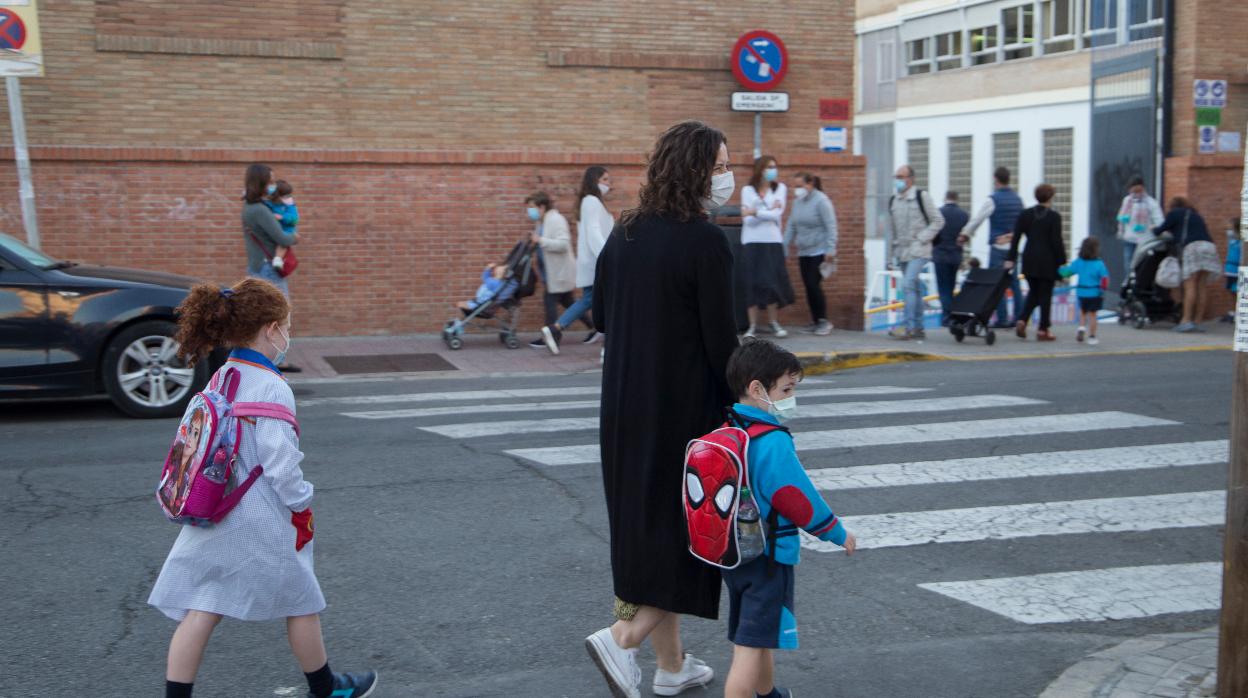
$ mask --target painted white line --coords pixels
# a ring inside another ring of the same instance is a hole
[[[844,526],[858,538],[858,547],[865,549],[914,546],[928,544],[1010,539],[1043,536],[1139,531],[1221,525],[1224,521],[1226,491],[1204,491],[1158,495],[1035,503],[958,509],[891,513],[843,518]],[[837,552],[841,547],[802,534],[802,547],[819,552]]]
[[[800,451],[908,443],[919,443],[1103,430],[1151,426],[1174,425],[1178,422],[1119,412],[1095,412],[1013,418],[987,419],[912,425],[804,432],[795,433],[796,446]],[[518,449],[506,451],[509,455],[521,457],[543,465],[571,465],[599,462],[599,446],[592,444],[541,448]],[[546,431],[559,431],[564,427],[552,427]]]
[[[456,439],[469,439],[519,433],[537,433],[594,430],[599,427],[599,417],[535,420],[524,420],[489,422],[480,422],[419,427],[421,430]]]
[[[1229,443],[1225,440],[1208,441],[1038,453],[834,468],[816,469],[808,471],[812,481],[820,490],[836,491],[852,489],[1066,475],[1200,465],[1226,462],[1229,456]]]
[[[800,404],[795,419],[857,416],[902,413],[907,414],[970,409],[985,409],[1003,407],[1027,406],[1049,404],[1045,401],[1004,395],[974,395],[964,396],[919,399],[815,404]],[[799,392],[799,400],[807,395]]]
[[[326,405],[361,405],[461,401],[481,401],[549,397],[598,396],[601,388],[594,386],[576,386],[563,388],[534,388],[412,393],[330,397],[302,399],[298,401],[298,407]],[[932,391],[927,388],[914,388],[891,386],[869,386],[862,387],[803,390],[799,393],[804,397],[840,397],[911,394]]]
[[[965,602],[1022,623],[1031,624],[1132,619],[1174,613],[1220,609],[1222,565],[1216,562],[1114,568],[955,582],[919,584],[919,587]]]
[[[1179,422],[1114,411],[1004,418],[807,432],[798,432],[794,435],[798,451],[911,443],[925,443],[1006,437],[1022,437],[1030,435],[1079,432],[1136,427],[1175,425]]]
[[[342,413],[346,417],[375,420],[459,415],[470,416],[488,413],[534,412],[598,408],[599,400],[588,401],[575,401],[540,403],[513,403],[479,404],[393,410],[352,412]]]

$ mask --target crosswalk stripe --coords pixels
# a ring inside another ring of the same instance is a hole
[[[421,430],[456,439],[468,439],[519,433],[540,433],[589,430],[597,429],[599,425],[599,417],[534,420],[523,420],[467,423],[444,425],[422,426]]]
[[[1226,462],[1229,456],[1229,445],[1227,440],[1122,447],[929,461],[896,463],[810,470],[809,474],[817,489],[835,491],[851,489],[1065,475],[1199,465]]]
[[[599,400],[540,403],[504,403],[484,405],[469,405],[422,408],[413,408],[397,410],[367,411],[342,413],[345,417],[376,420],[387,419],[430,417],[435,416],[474,415],[487,413],[535,412],[595,408],[599,406]]]
[[[799,452],[815,450],[880,445],[1009,437],[1153,426],[1174,425],[1179,422],[1120,412],[1093,412],[1011,418],[986,419],[923,424],[805,432],[795,434],[796,445]],[[544,465],[569,465],[595,463],[599,461],[599,445],[592,444],[507,450],[507,454],[523,458]],[[459,436],[466,431],[437,426],[438,433],[459,438],[501,432],[468,430],[466,436]],[[548,422],[568,422],[574,420],[544,420],[536,423],[548,427],[542,431],[560,431],[566,428]],[[452,425],[459,427],[473,425]]]
[[[1002,395],[975,395],[971,396],[909,400],[895,400],[806,404],[795,418],[839,417],[896,413],[900,412],[913,413],[1037,405],[1049,404],[1041,400]],[[353,412],[341,413],[347,417],[373,420],[440,416],[473,415],[490,413],[535,412],[598,408],[598,400],[514,403],[499,403]],[[487,433],[508,433],[500,430],[510,428],[507,422],[492,424]],[[822,391],[808,391],[803,397],[821,397]]]
[[[1139,531],[1220,525],[1224,520],[1226,493],[1221,490],[1157,495],[1035,503],[942,510],[887,513],[843,518],[844,526],[858,538],[858,548],[865,549],[914,546],[927,544],[999,540],[1040,536]],[[841,551],[839,546],[802,534],[802,547],[819,552]]]
[[[601,392],[598,386],[579,386],[564,388],[537,388],[391,394],[313,398],[298,400],[299,407],[327,405],[360,405],[463,401],[489,401],[511,399],[550,397],[597,396]],[[865,386],[867,387],[821,388],[800,391],[803,397],[838,397],[895,395],[931,392],[932,389],[891,386]]]
[[[1111,568],[965,581],[920,584],[919,587],[965,602],[1022,623],[1031,624],[1132,619],[1174,613],[1220,609],[1222,567],[1219,562]]]

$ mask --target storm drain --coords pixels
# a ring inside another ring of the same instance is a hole
[[[358,355],[344,356],[325,356],[325,361],[339,374],[352,374],[449,371],[458,370],[455,366],[439,355],[432,353],[413,353],[407,354]]]

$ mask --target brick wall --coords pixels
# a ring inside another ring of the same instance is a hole
[[[1229,219],[1241,216],[1240,192],[1243,180],[1243,161],[1240,155],[1221,154],[1214,155],[1168,158],[1165,163],[1165,189],[1167,198],[1182,196],[1190,200],[1205,220],[1210,233],[1217,246],[1220,260],[1225,261],[1228,240],[1225,234]],[[1232,309],[1233,298],[1225,288],[1224,278],[1220,276],[1210,280],[1209,318],[1217,317]]]
[[[645,154],[657,134],[676,121],[698,117],[726,130],[739,176],[749,169],[753,116],[728,110],[729,93],[737,90],[727,55],[738,34],[763,27],[786,39],[791,65],[782,89],[791,94],[791,112],[764,117],[764,147],[789,173],[800,167],[824,174],[841,218],[841,270],[828,288],[834,322],[843,327],[862,327],[862,159],[818,154],[819,98],[853,98],[853,0],[794,0],[760,13],[758,3],[679,0],[616,3],[555,0],[433,2],[429,0],[217,2],[209,6],[192,0],[43,0],[40,7],[47,76],[22,82],[43,243],[49,252],[78,260],[177,271],[224,283],[236,279],[244,267],[238,202],[246,162],[267,162],[295,185],[302,216],[301,270],[291,279],[300,333],[325,335],[437,331],[453,302],[472,295],[480,265],[499,257],[526,232],[521,200],[535,188],[549,189],[568,213],[584,166],[606,163],[617,183],[608,206],[616,213],[633,202]],[[0,148],[0,230],[20,234],[21,224],[11,152]],[[801,305],[785,314],[786,323],[805,320]],[[0,117],[0,143],[9,143],[8,118]],[[540,318],[531,302],[524,321],[531,329]]]
[[[65,147],[34,149],[35,181],[55,184],[38,190],[38,213],[44,249],[56,256],[96,263],[173,271],[221,283],[236,281],[245,268],[239,199],[246,162],[265,161],[295,186],[301,214],[300,270],[290,278],[298,331],[305,336],[437,332],[456,301],[470,298],[479,283],[480,266],[500,258],[533,228],[524,216],[523,198],[539,187],[551,193],[562,211],[575,221],[575,192],[587,164],[606,164],[616,185],[606,203],[614,214],[633,204],[643,169],[641,154],[610,152],[475,151],[271,151]],[[778,155],[789,173],[801,166],[825,177],[825,187],[837,204],[842,237],[839,274],[826,284],[834,322],[843,327],[862,328],[862,159],[846,155]],[[0,230],[21,229],[14,167],[0,164]],[[522,326],[531,330],[541,325],[540,299],[526,303]],[[803,304],[786,310],[785,322],[806,322]],[[795,266],[791,277],[801,292]],[[0,161],[13,155],[0,149]]]
[[[1215,0],[1177,0],[1176,8],[1174,53],[1173,156],[1195,155],[1197,148],[1197,131],[1192,93],[1194,79],[1223,79],[1229,81],[1228,104],[1222,115],[1222,129],[1243,131],[1248,121],[1248,43],[1226,38],[1248,36],[1248,2],[1219,2]]]

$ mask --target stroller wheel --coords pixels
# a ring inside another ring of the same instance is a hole
[[[505,340],[505,344],[508,349],[514,350],[519,348],[521,344],[519,338],[514,334],[509,334]]]
[[[956,342],[961,343],[964,341],[966,334],[960,327],[956,327],[951,330]]]
[[[996,334],[994,330],[989,329],[985,335],[986,345],[991,346],[996,342]]]
[[[446,339],[447,346],[452,350],[458,350],[462,348],[463,344],[462,338],[458,336],[451,336]]]

